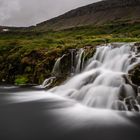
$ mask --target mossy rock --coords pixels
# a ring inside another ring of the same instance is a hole
[[[85,48],[84,46],[85,52],[84,56],[85,60],[86,61],[88,61],[92,56],[93,58],[93,54],[94,55],[96,51],[96,47],[92,46],[86,46]]]

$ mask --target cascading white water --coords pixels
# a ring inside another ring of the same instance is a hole
[[[54,67],[52,71],[52,74],[56,76],[60,76],[58,75],[62,73],[61,72],[60,65],[61,61],[65,55],[65,53],[62,57],[58,58],[56,62],[55,63]]]
[[[83,68],[84,58],[83,60],[84,49],[80,49],[80,51],[78,53],[76,59],[77,57],[77,64],[76,68],[75,73],[80,73]]]
[[[71,60],[71,75],[80,73],[83,68],[84,64],[84,56],[83,58],[84,54],[84,49],[82,48],[78,51],[75,50],[77,49],[72,49],[70,50]]]
[[[133,97],[135,96],[135,92],[132,86],[127,83],[124,77],[124,76],[129,74],[128,73],[129,69],[133,67],[135,65],[140,62],[139,57],[138,59],[137,57],[135,62],[132,61],[136,54],[136,52],[131,49],[133,45],[134,44],[119,44],[119,46],[115,47],[111,45],[105,46],[98,46],[95,55],[90,59],[85,68],[83,72],[73,77],[63,85],[54,88],[50,90],[51,92],[77,100],[88,106],[100,108],[116,108],[124,110],[127,110],[126,105],[125,107],[124,101],[119,101],[120,96],[125,96],[125,98],[129,97],[129,96]],[[81,55],[84,54],[82,50]],[[79,68],[79,62],[78,64],[77,68],[78,66]]]
[[[57,77],[52,77],[45,79],[46,80],[42,83],[41,87],[44,88],[48,87],[52,84],[53,80]]]
[[[102,110],[97,108],[110,108],[118,110],[128,110],[127,104],[137,104],[136,101],[140,103],[140,95],[139,100],[133,100],[134,90],[125,77],[133,66],[140,62],[138,56],[133,49],[131,51],[131,45],[126,44],[114,49],[112,45],[104,46],[99,46],[94,56],[84,65],[84,69],[82,69],[82,73],[76,74],[63,85],[59,86],[47,91],[34,88],[28,89],[20,88],[16,86],[14,87],[0,86],[0,131],[0,140],[9,140],[13,139],[16,140],[23,139],[21,140],[42,139],[57,140],[61,139],[78,140],[92,139],[101,140],[107,137],[110,140],[117,140],[121,138],[129,140],[137,140],[140,135],[139,131],[140,129],[140,114],[131,112],[127,112],[113,111],[104,109]],[[50,78],[46,79],[42,85],[44,87],[48,87],[54,77]],[[123,101],[118,99],[121,94],[125,95]],[[60,69],[60,59],[57,60],[55,67],[58,63]],[[91,106],[96,108],[90,108],[85,106],[86,105]],[[138,93],[140,94],[140,88],[138,88]],[[73,98],[72,100],[68,98]]]
[[[75,70],[74,65],[74,55],[75,49],[71,49],[70,51],[71,57],[71,74],[72,76]]]

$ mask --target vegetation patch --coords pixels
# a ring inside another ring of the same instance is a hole
[[[15,84],[18,85],[23,85],[27,84],[28,80],[29,79],[25,76],[17,76],[15,80]]]
[[[42,84],[43,80],[51,76],[52,69],[57,59],[63,55],[69,52],[69,49],[73,49],[84,48],[87,46],[92,46],[87,49],[85,59],[87,59],[93,55],[96,45],[109,43],[114,42],[140,42],[140,23],[134,23],[126,24],[117,22],[119,23],[109,23],[105,25],[99,26],[89,26],[77,27],[69,29],[58,31],[46,31],[44,32],[38,29],[33,28],[29,29],[26,28],[21,30],[14,30],[7,32],[0,33],[0,64],[1,62],[0,69],[0,84],[2,81],[6,81],[6,83],[27,84],[25,83],[36,84]]]

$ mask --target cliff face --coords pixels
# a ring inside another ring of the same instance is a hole
[[[95,3],[82,7],[75,9],[66,13],[62,15],[47,21],[41,23],[37,25],[38,28],[43,29],[52,29],[56,30],[74,27],[78,26],[91,25],[99,25],[111,22],[123,21],[128,22],[139,22],[140,20],[140,13],[139,15],[140,7],[140,0],[106,0],[99,2]]]

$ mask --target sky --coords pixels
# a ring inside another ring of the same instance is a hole
[[[36,24],[41,22],[52,18],[62,14],[68,11],[87,4],[93,3],[100,0],[0,0],[0,25],[9,26],[27,26],[36,25]]]

